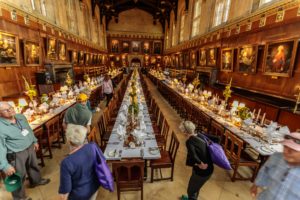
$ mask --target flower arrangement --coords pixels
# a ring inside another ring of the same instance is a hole
[[[198,85],[200,85],[200,81],[198,77],[199,77],[198,72],[197,75],[195,79],[193,80],[192,84],[193,84],[195,89],[197,89]]]
[[[238,107],[237,109],[237,113],[240,119],[245,120],[251,117],[250,109],[246,107]]]
[[[35,85],[32,85],[30,82],[30,85],[24,76],[22,76],[24,80],[25,84],[25,91],[26,89],[25,93],[30,99],[30,101],[33,101],[33,98],[37,96],[37,90],[35,89]]]
[[[88,74],[84,74],[83,79],[84,77],[84,79],[88,84],[92,81],[91,80]]]
[[[66,80],[65,82],[68,87],[71,87],[73,83],[73,81],[68,71],[67,75]]]
[[[223,96],[225,97],[225,101],[227,105],[228,100],[231,96],[232,89],[231,91],[231,89],[232,77],[228,85],[226,86],[224,91],[223,92]]]

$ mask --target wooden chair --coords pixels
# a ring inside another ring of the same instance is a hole
[[[65,136],[65,132],[63,126],[63,122],[66,111],[66,110],[62,112],[61,112],[59,116],[60,130],[60,134],[62,141],[63,144],[67,143],[66,142]]]
[[[37,152],[37,157],[42,161],[38,164],[41,165],[43,168],[45,165],[44,161],[43,148],[43,142],[42,144],[43,136],[44,132],[43,127],[40,127],[34,130],[34,134],[38,141],[39,146],[39,150]]]
[[[47,150],[49,151],[49,157],[52,158],[52,152],[51,148],[53,143],[56,142],[58,143],[58,147],[61,148],[60,141],[60,127],[59,116],[56,116],[45,123],[45,129],[46,127],[44,134],[43,139],[46,139]]]
[[[100,145],[103,149],[105,147],[109,139],[111,132],[106,129],[104,120],[104,116],[102,116],[104,115],[100,116],[98,123],[98,125],[100,136]]]
[[[224,146],[225,138],[224,134],[225,130],[225,129],[222,125],[217,122],[213,120],[212,120],[210,128],[210,132],[209,133],[213,135],[218,136],[220,139],[220,143],[223,147]]]
[[[141,190],[141,199],[143,200],[143,188],[144,168],[144,160],[136,159],[132,160],[130,160],[115,162],[112,163],[113,172],[115,177],[117,188],[117,190],[118,200],[120,200],[120,194],[121,192],[130,191],[137,191]]]
[[[232,133],[230,131],[226,130],[224,136],[225,134],[225,143],[224,147],[226,155],[231,162],[231,163],[233,170],[233,174],[231,178],[232,181],[239,180],[250,180],[253,182],[256,176],[259,169],[259,163],[252,159],[250,156],[243,152],[243,149],[244,143],[242,140]],[[253,169],[253,173],[252,177],[248,178],[244,178],[240,173],[238,173],[238,169],[240,166],[244,166],[249,167]],[[235,177],[238,175],[239,177],[240,178]]]
[[[164,151],[166,150],[161,151],[161,158],[159,159],[152,160],[150,161],[151,173],[151,182],[155,181],[156,180],[164,180],[171,179],[171,181],[173,181],[173,177],[174,171],[175,161],[177,153],[180,143],[177,137],[173,131],[168,151]],[[154,169],[160,169],[162,168],[171,168],[171,176],[166,178],[161,177],[160,179],[154,179],[153,174]]]
[[[88,141],[90,142],[94,142],[99,146],[96,135],[96,127],[93,127],[90,132],[88,136]]]
[[[168,123],[167,120],[164,120],[164,125],[162,131],[163,132],[159,135],[155,135],[157,143],[159,148],[165,150],[166,148],[167,140],[169,132],[169,128],[170,128]]]

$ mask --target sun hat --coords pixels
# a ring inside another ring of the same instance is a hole
[[[21,175],[17,172],[10,176],[7,176],[4,181],[4,183],[5,187],[8,192],[12,192],[20,188],[22,184]]]
[[[80,93],[77,97],[77,100],[80,101],[87,101],[88,100],[88,96],[84,93]]]
[[[300,133],[296,132],[292,132],[294,133],[287,134],[283,137],[285,138],[282,143],[283,145],[288,147],[297,151],[300,151]]]

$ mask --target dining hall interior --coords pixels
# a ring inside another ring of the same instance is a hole
[[[299,53],[300,23],[300,0],[44,0],[0,0],[0,200],[93,200],[97,199],[126,200],[140,199],[153,200],[175,199],[190,200],[241,200],[264,199],[285,200],[299,199],[300,171],[300,63]]]

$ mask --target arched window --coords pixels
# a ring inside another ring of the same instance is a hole
[[[231,0],[216,0],[214,15],[214,17],[213,26],[217,26],[227,21],[228,20],[228,16],[230,7]]]
[[[260,0],[259,6],[264,6],[265,4],[269,4],[271,2],[282,1],[280,0]]]
[[[169,28],[166,28],[166,32],[165,43],[165,49],[169,48]]]
[[[185,12],[186,11],[182,10],[180,18],[180,25],[179,36],[179,40],[181,43],[184,39],[184,31],[185,25],[184,27],[185,23]]]
[[[41,11],[42,15],[47,16],[46,5],[46,4],[45,0],[41,0]]]
[[[200,26],[200,22],[201,10],[202,0],[195,0],[194,3],[193,17],[192,22],[192,37],[193,37],[199,34]]]

